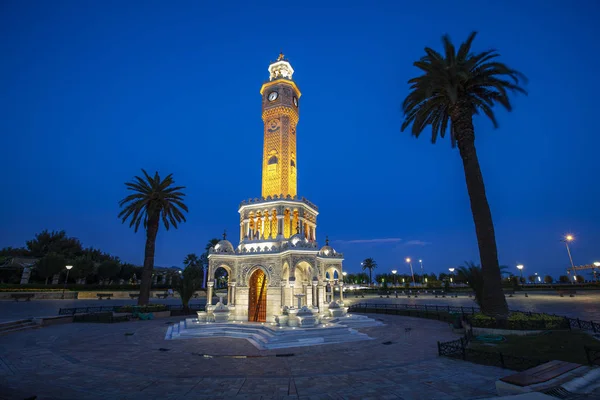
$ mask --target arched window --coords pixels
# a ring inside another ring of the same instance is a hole
[[[268,161],[268,165],[277,164],[278,160],[276,156],[271,156]]]

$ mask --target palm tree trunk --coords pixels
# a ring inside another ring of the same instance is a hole
[[[155,249],[155,244],[159,226],[159,215],[149,217],[147,228],[147,236],[145,250],[144,262],[140,286],[140,294],[138,300],[138,305],[147,305],[149,302],[152,279],[152,275],[154,263]]]
[[[456,118],[452,118],[452,123],[463,164],[467,188],[470,200],[471,209],[475,226],[480,256],[483,279],[483,295],[481,309],[484,314],[500,319],[506,319],[508,315],[508,308],[502,288],[501,275],[498,259],[494,227],[490,208],[487,199],[482,175],[475,148],[475,139],[471,112],[462,112]]]

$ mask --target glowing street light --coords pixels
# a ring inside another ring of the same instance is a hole
[[[345,272],[342,272],[342,277],[343,275],[342,282],[345,283],[345,277],[347,276],[347,272],[343,271]]]
[[[419,259],[420,266],[422,275],[422,277],[426,276],[424,274],[423,263],[422,259]]]
[[[520,284],[523,279],[523,273],[522,271],[524,267],[522,264],[516,265],[517,269],[519,269],[520,273]]]
[[[573,235],[569,234],[568,234],[560,241],[563,241],[565,243],[569,258],[571,265],[571,270],[572,268],[574,274],[574,278],[575,278],[575,274],[574,265],[572,258],[572,257],[569,246],[569,242],[573,241],[574,239]],[[569,273],[569,271],[567,268],[567,273]]]
[[[453,267],[449,268],[450,273],[451,273],[450,281],[452,284],[453,280],[453,276],[452,276],[455,269],[456,268],[451,268]]]
[[[64,295],[68,279],[70,269],[74,268],[73,267],[72,265],[67,265],[65,268],[67,269],[67,273],[65,281],[61,298],[64,299]]]
[[[600,267],[600,262],[594,262],[593,264],[595,265],[593,266]]]
[[[409,264],[411,271],[412,278],[413,284],[413,288],[416,284],[415,283],[414,273],[412,265],[411,260],[410,258],[406,258],[406,262]]]
[[[391,271],[394,277],[394,286],[396,286],[396,276],[397,270],[393,270]]]

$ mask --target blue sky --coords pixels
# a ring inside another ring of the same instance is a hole
[[[600,260],[599,164],[597,155],[600,142],[596,124],[600,26],[600,3],[592,1],[430,1],[261,2],[255,7],[244,2],[168,1],[5,1],[0,6],[0,141],[3,180],[0,213],[0,246],[21,246],[38,231],[63,229],[85,243],[117,255],[129,262],[142,264],[144,233],[135,233],[117,219],[119,200],[127,194],[123,183],[144,169],[174,174],[177,183],[187,186],[188,221],[177,230],[158,233],[156,265],[180,265],[186,253],[203,251],[206,241],[227,229],[237,244],[239,201],[261,195],[262,127],[259,88],[268,77],[267,67],[282,49],[296,70],[294,77],[303,93],[298,134],[298,192],[319,206],[317,238],[322,244],[327,234],[335,248],[346,255],[345,270],[359,271],[361,259],[372,257],[380,264],[376,272],[408,271],[404,257],[423,258],[426,271],[444,271],[467,260],[479,260],[460,156],[445,139],[432,146],[426,133],[419,140],[399,131],[403,118],[400,106],[409,89],[406,81],[418,73],[412,64],[428,46],[440,49],[440,37],[447,32],[457,44],[477,29],[474,50],[499,49],[504,62],[527,75],[529,96],[514,97],[512,114],[498,109],[499,130],[483,119],[476,119],[477,146],[496,229],[501,264],[525,264],[525,272],[560,275],[569,264],[561,236],[571,232],[577,239],[571,246],[575,265]]]

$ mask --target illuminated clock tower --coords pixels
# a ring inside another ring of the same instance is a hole
[[[262,86],[260,92],[262,96],[262,117],[264,124],[264,141],[262,175],[262,197],[273,196],[293,197],[297,196],[297,174],[296,129],[299,118],[299,100],[301,93],[292,78],[294,71],[289,62],[280,54],[279,58],[269,66],[270,79]]]
[[[320,247],[317,242],[317,225],[318,207],[307,199],[297,195],[297,176],[296,129],[299,118],[299,106],[300,90],[292,78],[294,71],[288,60],[282,54],[268,66],[269,78],[260,89],[262,100],[262,118],[264,123],[262,165],[262,195],[242,201],[239,206],[239,243],[236,247],[224,236],[208,253],[207,312],[214,310],[212,302],[216,270],[223,269],[227,272],[227,304],[230,314],[229,319],[256,322],[271,322],[275,316],[288,312],[290,324],[299,322],[293,317],[298,311],[299,302],[315,313],[325,313],[332,300],[331,296],[336,290],[342,300],[343,293],[341,280],[343,255],[335,251],[326,240],[324,246]],[[339,285],[335,291],[332,285]]]

